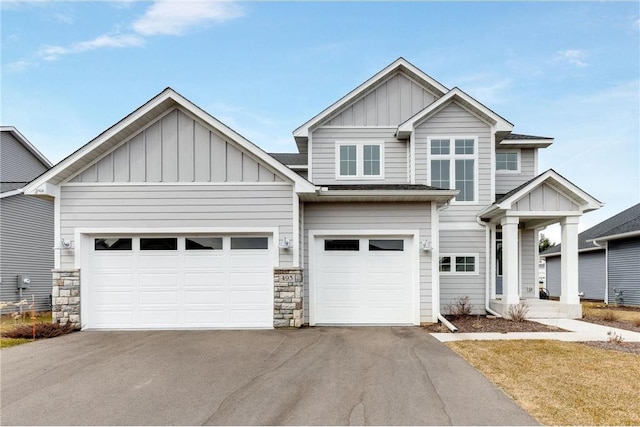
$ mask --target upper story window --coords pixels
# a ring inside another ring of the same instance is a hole
[[[496,171],[501,172],[507,172],[516,173],[520,171],[520,157],[518,151],[509,151],[507,152],[496,152]]]
[[[459,190],[459,193],[454,200],[460,203],[474,203],[478,200],[476,196],[477,172],[477,137],[465,137],[463,138],[435,138],[429,139],[430,167],[430,185],[441,188]]]
[[[337,142],[336,147],[336,179],[383,178],[383,143],[354,142]]]

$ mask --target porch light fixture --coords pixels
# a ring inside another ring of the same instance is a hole
[[[57,245],[52,248],[55,250],[65,250],[72,249],[73,247],[73,241],[67,240],[61,237],[60,241]]]
[[[284,237],[279,240],[279,248],[284,249],[289,249],[290,247],[290,241],[288,238]]]
[[[425,240],[423,241],[422,241],[420,245],[420,249],[424,251],[430,251],[433,249],[429,241]]]

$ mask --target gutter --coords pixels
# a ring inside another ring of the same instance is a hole
[[[434,213],[433,218],[431,218],[432,226],[432,240],[434,243],[432,253],[432,268],[436,273],[433,278],[434,280],[433,286],[436,293],[434,297],[436,303],[436,318],[453,333],[458,332],[458,329],[441,314],[440,309],[440,275],[438,266],[440,249],[439,228],[439,220],[440,212],[447,208],[449,205],[449,200],[440,207],[432,204],[432,213]]]
[[[477,223],[485,228],[485,237],[486,243],[485,254],[486,252],[485,261],[485,311],[490,314],[499,318],[504,317],[498,313],[494,311],[490,308],[490,301],[491,267],[491,245],[490,230],[489,225],[482,221],[476,216]]]
[[[438,312],[437,316],[438,320],[442,322],[452,333],[454,333],[458,332],[458,329],[451,323],[441,314]]]

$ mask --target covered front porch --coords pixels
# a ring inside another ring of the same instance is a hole
[[[549,170],[501,197],[496,202],[479,214],[480,219],[489,224],[492,231],[492,265],[489,308],[502,316],[509,317],[509,308],[525,301],[529,307],[528,317],[579,318],[582,312],[580,302],[578,286],[578,225],[582,214],[601,207],[601,203],[552,170]],[[559,223],[561,228],[561,292],[560,301],[539,300],[538,287],[538,238],[539,230],[554,223]]]

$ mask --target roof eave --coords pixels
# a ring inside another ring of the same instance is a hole
[[[0,131],[12,133],[15,138],[44,165],[48,168],[50,168],[54,165],[28,140],[21,132],[19,132],[17,128],[13,126],[0,126]]]
[[[454,198],[458,192],[457,190],[413,190],[409,191],[397,190],[320,190],[314,194],[299,195],[302,201],[325,202],[431,202],[446,203]]]
[[[501,142],[497,143],[497,147],[504,148],[546,148],[550,146],[554,143],[554,139],[546,139],[542,140],[502,140]]]
[[[597,242],[604,242],[612,240],[616,240],[621,239],[633,237],[640,236],[640,230],[635,230],[629,232],[621,233],[608,236],[598,237],[597,237],[593,239],[588,239],[587,242],[592,242],[597,245]]]

